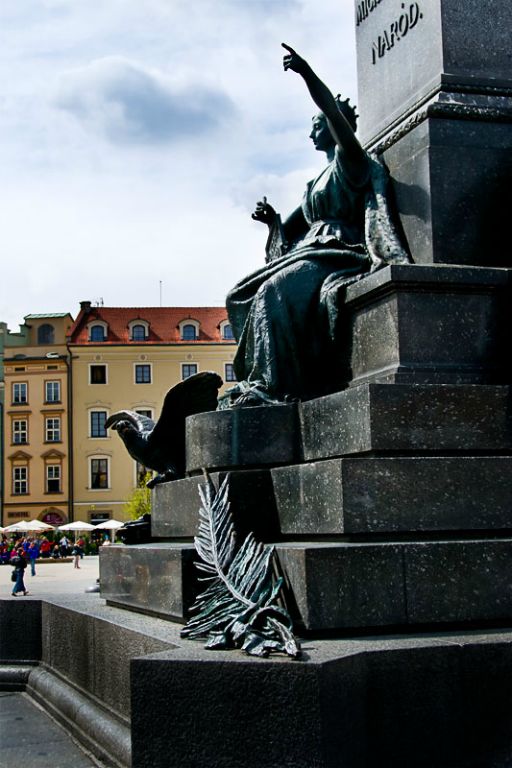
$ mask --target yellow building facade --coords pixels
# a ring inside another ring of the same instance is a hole
[[[22,519],[38,519],[57,526],[68,521],[71,511],[70,483],[71,473],[70,454],[69,391],[69,363],[66,341],[74,320],[69,313],[27,315],[19,333],[5,335],[4,343],[4,390],[3,459],[3,526]]]
[[[143,471],[128,454],[121,439],[115,431],[105,429],[105,422],[112,413],[124,409],[141,412],[157,421],[166,392],[178,382],[197,372],[208,370],[216,371],[228,385],[234,381],[232,363],[236,348],[224,307],[136,308],[94,307],[88,302],[82,302],[81,310],[69,334],[68,347],[71,363],[71,396],[73,467],[73,483],[72,496],[73,518],[93,523],[112,517],[119,520],[126,519],[125,506],[137,484]]]

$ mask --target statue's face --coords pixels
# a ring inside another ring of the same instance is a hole
[[[309,136],[312,140],[316,150],[327,152],[333,147],[335,143],[331,133],[327,124],[326,117],[322,114],[318,114],[313,118],[312,125],[312,130]]]

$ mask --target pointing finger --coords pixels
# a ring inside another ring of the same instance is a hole
[[[281,43],[281,46],[291,54],[296,54],[296,51],[290,46],[284,43]]]

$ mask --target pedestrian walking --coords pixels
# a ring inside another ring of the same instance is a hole
[[[11,578],[15,582],[12,591],[12,596],[17,596],[21,591],[26,597],[29,593],[24,584],[24,572],[27,566],[26,560],[23,555],[23,548],[21,547],[16,550],[16,554],[10,561],[11,565],[14,566]]]
[[[75,544],[72,550],[72,553],[74,565],[75,570],[80,568],[79,564],[81,551],[77,544]]]
[[[31,576],[36,576],[36,571],[35,564],[36,566],[36,561],[39,555],[39,548],[37,543],[34,539],[28,547],[27,554],[30,565],[31,571]]]

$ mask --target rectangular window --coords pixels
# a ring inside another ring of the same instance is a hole
[[[45,438],[46,442],[61,442],[61,422],[60,417],[54,417],[52,418],[47,418],[45,421]]]
[[[28,443],[28,423],[26,419],[22,419],[20,420],[14,420],[12,423],[12,442],[15,444],[24,444]]]
[[[109,487],[108,482],[108,458],[93,458],[90,465],[91,473],[91,489],[106,489]]]
[[[28,387],[27,383],[21,383],[17,382],[12,384],[12,404],[26,404],[28,401]]]
[[[148,409],[136,409],[136,413],[140,414],[140,415],[148,418],[153,419],[152,410]]]
[[[46,473],[47,493],[61,493],[61,465],[46,465]]]
[[[90,416],[90,433],[91,437],[96,438],[104,438],[108,436],[107,431],[105,425],[107,418],[107,411],[91,411]]]
[[[198,370],[197,364],[182,364],[182,380],[186,379],[193,375],[197,374]]]
[[[45,402],[49,403],[52,402],[61,402],[61,396],[60,381],[45,381]]]
[[[28,467],[13,467],[13,495],[28,494]]]
[[[147,364],[135,364],[135,383],[139,384],[142,383],[151,383],[151,365]]]
[[[90,384],[106,384],[107,378],[107,369],[106,365],[102,364],[103,365],[90,365]]]
[[[225,366],[225,381],[228,382],[232,382],[236,381],[236,376],[234,370],[234,365],[231,363],[226,363]]]

